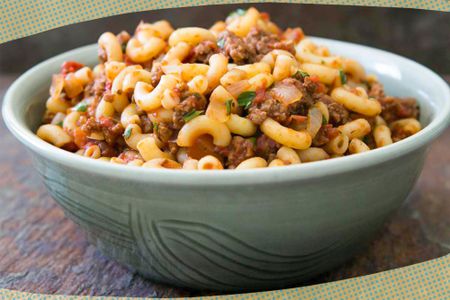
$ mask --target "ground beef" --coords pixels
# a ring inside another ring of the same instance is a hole
[[[288,121],[290,116],[289,110],[286,105],[275,99],[273,97],[269,92],[265,92],[262,100],[254,100],[251,105],[247,117],[249,119],[254,123],[258,125],[262,124],[265,120],[269,117],[280,123],[284,123]]]
[[[315,92],[317,88],[317,84],[307,77],[302,81],[294,78],[287,78],[275,84],[275,88],[284,85],[291,85],[298,89],[302,94],[302,98],[301,100],[287,106],[283,103],[277,100],[271,92],[271,88],[266,92],[257,93],[257,95],[253,101],[249,109],[249,113],[247,117],[255,124],[260,125],[265,119],[269,117],[277,121],[277,122],[287,124],[290,120],[290,115],[301,115],[306,116],[310,107],[316,102],[315,96]]]
[[[218,39],[218,45],[220,45],[221,52],[235,63],[238,64],[244,64],[248,63],[253,62],[256,55],[254,48],[250,48],[243,39],[231,32],[226,30],[219,34]]]
[[[112,157],[117,156],[119,151],[113,146],[104,141],[97,141],[97,143],[96,143],[99,147],[101,152],[101,156],[108,157]]]
[[[371,98],[374,98],[378,100],[382,100],[385,96],[383,85],[377,82],[373,83],[369,86],[368,96]]]
[[[285,50],[294,54],[295,54],[294,42],[290,40],[281,40],[278,35],[261,30],[257,28],[252,28],[249,32],[246,37],[242,38],[229,31],[225,31],[220,34],[218,38],[218,45],[220,45],[221,51],[235,63],[238,64],[244,64],[257,62],[266,54],[275,49]]]
[[[243,161],[254,156],[254,145],[252,141],[244,138],[240,136],[234,136],[229,146],[225,147],[216,147],[216,150],[221,156],[226,157],[226,166],[229,168],[234,169]]]
[[[107,81],[106,76],[102,76],[96,77],[94,81],[88,84],[87,85],[85,89],[85,97],[95,96],[98,97],[102,97],[104,92],[107,88]]]
[[[374,149],[377,148],[376,145],[374,138],[372,134],[370,134],[366,135],[363,139],[363,141],[370,149]]]
[[[155,64],[151,71],[151,83],[153,87],[156,87],[158,84],[161,78],[164,73],[160,65]]]
[[[193,94],[191,93],[182,92],[181,99],[180,103],[174,107],[173,121],[172,125],[173,129],[180,129],[185,123],[183,116],[193,110],[201,111],[199,110],[205,110],[207,105],[207,100],[203,95],[196,93]]]
[[[389,123],[395,121],[399,119],[408,118],[419,118],[419,109],[416,100],[412,98],[406,98],[404,99],[392,97],[386,97],[378,101],[382,104],[382,110],[381,115],[385,121]]]
[[[170,153],[171,153],[175,158],[180,147],[177,145],[176,141],[169,141],[167,147]]]
[[[350,119],[350,115],[348,110],[342,105],[333,100],[330,96],[323,94],[322,94],[318,97],[318,101],[319,101],[327,105],[328,110],[329,114],[329,121],[332,125],[337,126],[341,125],[349,121]]]
[[[87,134],[85,135],[90,135],[91,132],[96,131],[102,131],[106,142],[110,145],[114,145],[119,136],[122,136],[124,129],[120,122],[116,121],[109,117],[101,117],[98,121],[93,117],[89,117],[86,121],[80,128]]]
[[[275,158],[276,158],[276,154],[281,145],[276,142],[267,136],[263,134],[256,139],[255,149],[255,153],[256,155],[265,159],[269,162]]]
[[[158,138],[165,144],[171,139],[174,133],[174,131],[171,127],[169,123],[161,122],[158,124],[157,130],[155,130],[155,132]]]
[[[313,146],[317,147],[325,145],[327,143],[332,139],[339,135],[339,132],[337,128],[333,128],[331,124],[325,124],[327,125],[323,125],[317,133],[312,142]]]
[[[404,130],[399,126],[397,126],[391,129],[391,136],[394,143],[411,136],[411,133],[408,131]]]
[[[186,62],[193,63],[202,63],[206,64],[209,62],[209,58],[214,54],[219,52],[219,49],[216,43],[209,41],[202,41],[192,49],[189,55],[186,60]]]
[[[142,130],[142,132],[146,134],[147,133],[152,133],[153,131],[153,124],[149,117],[145,114],[144,114],[140,116],[139,115],[140,121],[140,126]]]
[[[299,79],[293,78],[288,78],[283,80],[282,82],[287,83],[294,84],[302,93],[302,99],[299,101],[289,105],[289,110],[291,114],[300,115],[306,116],[310,107],[316,102],[314,94],[317,88],[317,84],[308,77]]]
[[[256,57],[253,58],[253,62],[259,61],[264,55],[275,49],[285,50],[294,54],[295,54],[294,42],[290,40],[281,41],[279,36],[275,34],[263,31],[253,27],[244,39],[244,42],[256,53]]]

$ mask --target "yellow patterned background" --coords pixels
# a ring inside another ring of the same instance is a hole
[[[144,1],[130,0],[12,0],[0,0],[0,43],[23,37],[62,26],[80,22],[115,15],[133,12],[166,8],[220,4],[264,2],[297,3],[331,4],[350,5],[396,7],[424,9],[450,12],[450,0],[444,0],[275,0],[271,1],[257,0],[242,1],[236,0],[150,0]]]

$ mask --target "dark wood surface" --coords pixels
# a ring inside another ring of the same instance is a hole
[[[0,288],[5,288],[37,293],[84,295],[100,295],[166,297],[199,295],[215,293],[184,290],[153,283],[100,254],[93,246],[89,245],[83,233],[74,223],[64,216],[62,209],[51,199],[38,175],[34,170],[29,155],[7,130],[2,120],[0,124],[0,267]],[[366,249],[347,264],[315,279],[306,284],[326,282],[383,271],[416,263],[439,257],[448,253],[450,248],[450,128],[432,144],[424,169],[415,188],[405,204],[390,220]],[[0,75],[0,100],[8,86],[16,76]]]

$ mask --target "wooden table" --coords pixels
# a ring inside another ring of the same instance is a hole
[[[65,217],[60,207],[51,199],[38,175],[33,169],[29,155],[7,130],[0,121],[0,141],[1,145],[0,170],[0,287],[38,293],[85,295],[101,295],[167,297],[211,294],[211,292],[190,291],[152,283],[113,261],[103,256],[92,246],[88,244],[82,231],[71,221]],[[404,205],[391,219],[366,250],[344,266],[317,278],[306,284],[325,282],[373,273],[425,261],[449,253],[450,243],[450,128],[442,136],[434,142],[429,153],[423,172],[409,199]],[[0,75],[0,100],[8,86],[16,76]]]

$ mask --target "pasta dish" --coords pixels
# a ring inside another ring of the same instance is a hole
[[[350,58],[333,55],[328,48],[314,43],[299,27],[282,30],[271,21],[268,14],[250,8],[235,11],[223,21],[216,22],[211,28],[189,27],[174,29],[169,22],[140,23],[133,34],[122,32],[116,35],[110,32],[103,33],[98,40],[98,65],[90,67],[74,61],[64,62],[59,73],[53,75],[43,123],[36,132],[39,137],[55,146],[83,156],[113,163],[155,168],[202,170],[211,169],[244,169],[282,166],[315,161],[355,154],[386,146],[413,135],[421,129],[416,99],[392,97],[384,94],[383,86],[374,75],[367,74],[361,64]]]

